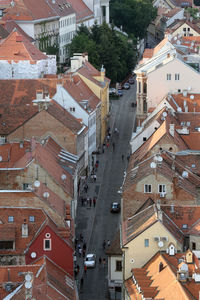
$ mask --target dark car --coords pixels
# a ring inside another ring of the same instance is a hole
[[[128,81],[129,84],[134,84],[134,80],[131,76]]]
[[[111,205],[111,207],[110,211],[113,213],[119,213],[121,208],[120,205],[121,204],[117,202],[113,202]]]

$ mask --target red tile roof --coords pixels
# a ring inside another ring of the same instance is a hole
[[[44,60],[48,57],[45,55],[38,49],[32,44],[29,41],[26,37],[16,30],[15,30],[10,33],[10,34],[0,45],[0,60],[5,60],[10,61],[12,60],[16,62],[26,60],[26,61],[30,61],[31,63],[35,63],[40,60]]]
[[[79,23],[92,18],[94,17],[94,13],[90,10],[84,2],[85,1],[79,0],[69,0],[68,2],[71,4],[76,13],[76,17],[77,23]]]
[[[6,30],[10,33],[16,28],[18,33],[22,35],[28,40],[30,41],[28,42],[32,42],[30,43],[34,42],[34,39],[24,32],[24,31],[15,21],[11,20],[7,20],[5,23],[5,25],[4,25]]]

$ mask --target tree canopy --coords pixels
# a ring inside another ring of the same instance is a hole
[[[122,25],[122,29],[129,34],[132,34],[136,37],[143,38],[146,34],[147,28],[151,21],[156,17],[157,13],[157,9],[153,7],[151,0],[111,0],[110,5],[110,18],[116,26],[121,27]]]
[[[136,59],[136,53],[133,46],[130,42],[127,37],[115,31],[113,27],[110,28],[105,22],[102,26],[96,24],[89,30],[83,25],[81,25],[76,35],[73,39],[69,47],[70,57],[73,53],[82,52],[80,53],[87,52],[88,54],[88,58],[91,64],[99,70],[103,64],[106,70],[106,76],[111,79],[112,82],[120,82],[130,73],[134,66]]]

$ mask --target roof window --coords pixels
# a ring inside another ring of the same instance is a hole
[[[14,216],[8,216],[8,221],[9,223],[13,223],[14,221]]]

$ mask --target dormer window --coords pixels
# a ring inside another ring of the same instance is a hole
[[[52,246],[51,241],[51,234],[50,233],[46,233],[45,235],[45,239],[43,241],[43,249],[46,251],[50,251]]]
[[[75,112],[75,107],[70,107],[70,112]]]
[[[35,222],[35,216],[29,216],[29,222]]]
[[[14,221],[14,216],[8,216],[8,221],[9,223],[13,223]]]
[[[152,186],[148,184],[145,184],[144,187],[144,193],[152,193]]]

